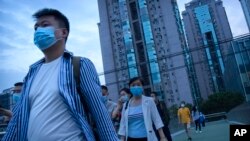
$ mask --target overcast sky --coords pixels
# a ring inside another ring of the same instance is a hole
[[[22,81],[28,71],[30,65],[39,59],[43,57],[43,55],[37,47],[33,43],[33,31],[34,20],[31,16],[33,13],[42,8],[53,8],[57,9],[66,15],[69,19],[71,28],[69,37],[67,43],[67,49],[75,54],[74,55],[87,57],[92,60],[95,65],[98,72],[99,73],[103,72],[103,68],[97,23],[99,22],[99,17],[97,0],[17,0],[0,0],[0,36],[1,34],[0,43],[0,92],[5,89],[12,87],[15,82]],[[224,6],[226,10],[231,28],[234,36],[248,33],[248,31],[242,10],[240,5],[239,0],[224,0]],[[191,0],[178,0],[178,3],[180,11],[184,11],[184,4]],[[105,83],[103,77],[100,77],[101,83]]]

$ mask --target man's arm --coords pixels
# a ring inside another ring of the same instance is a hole
[[[6,130],[6,132],[3,138],[2,137],[2,141],[14,141],[19,139],[21,139],[17,137],[18,131],[19,130],[18,127],[17,122],[20,115],[19,113],[20,113],[19,111],[21,107],[18,105],[19,106],[15,106],[13,110],[13,117],[11,113],[11,118],[8,124],[8,126]]]
[[[119,136],[120,134],[121,141],[125,141],[126,139],[126,135],[125,137],[126,133],[126,122],[125,118],[127,118],[125,112],[126,111],[125,108],[126,103],[124,103],[122,109],[122,113],[120,113],[124,116],[121,116],[120,125],[118,132]]]
[[[162,121],[161,117],[157,108],[154,101],[148,100],[148,101],[150,105],[149,107],[150,109],[151,114],[150,112],[152,122],[154,123],[156,129],[162,128],[164,125]]]
[[[119,99],[116,107],[115,107],[112,113],[112,119],[118,118],[117,117],[120,112],[122,108],[122,103]]]
[[[90,60],[85,58],[81,58],[80,69],[80,83],[81,91],[83,95],[83,97],[87,103],[89,109],[96,124],[98,133],[101,138],[100,139],[104,141],[117,141],[118,139],[117,135],[114,128],[109,114],[107,109],[101,99],[101,89],[98,75],[97,74],[96,70],[93,64]]]
[[[177,114],[178,118],[178,122],[181,123],[181,115],[180,110],[179,108]]]

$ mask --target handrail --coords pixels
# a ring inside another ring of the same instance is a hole
[[[0,124],[0,128],[2,126],[7,126],[9,125],[5,123],[1,123],[3,124]]]
[[[226,117],[226,112],[217,112],[219,113],[214,113],[205,115],[206,120],[208,118],[221,117],[221,116]]]
[[[4,135],[6,132],[5,131],[8,125],[9,124],[0,124],[0,135]]]

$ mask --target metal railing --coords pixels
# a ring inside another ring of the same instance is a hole
[[[6,132],[5,132],[8,125],[6,124],[0,124],[0,141],[4,135]]]
[[[224,112],[217,112],[219,113],[214,113],[205,115],[205,120],[208,121],[212,121],[222,119],[226,119],[227,118],[226,115],[228,113]]]

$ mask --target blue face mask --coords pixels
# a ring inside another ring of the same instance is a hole
[[[108,97],[106,96],[102,96],[102,100],[105,104],[108,100]]]
[[[14,93],[13,96],[13,102],[16,103],[18,102],[21,96],[21,94],[19,93]]]
[[[130,98],[126,95],[122,96],[121,97],[121,102],[123,102],[123,103],[128,101],[129,99]]]
[[[40,50],[44,50],[50,47],[56,43],[58,41],[55,36],[55,31],[54,27],[50,27],[52,26],[48,27],[38,27],[34,34],[34,43]]]
[[[130,88],[131,93],[135,96],[141,96],[143,92],[143,88],[140,86],[135,86]]]

